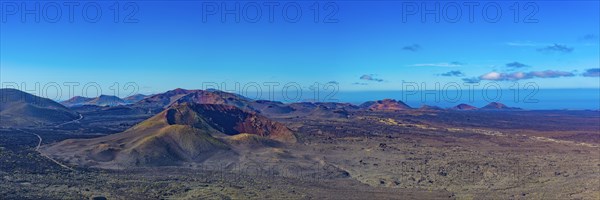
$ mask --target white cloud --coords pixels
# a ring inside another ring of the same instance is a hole
[[[571,77],[576,75],[571,72],[562,71],[548,70],[543,71],[521,72],[507,73],[491,72],[484,74],[479,77],[480,80],[486,80],[503,81],[516,80],[536,78],[548,78]]]
[[[480,79],[485,80],[500,80],[502,78],[502,74],[501,74],[497,72],[490,72],[486,74],[480,76]]]

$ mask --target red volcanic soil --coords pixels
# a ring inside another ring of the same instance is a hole
[[[234,106],[243,109],[254,110],[250,107],[250,103],[252,100],[242,96],[236,94],[219,91],[215,91],[197,90],[183,96],[176,100],[171,104],[191,103],[198,104],[221,104]]]
[[[135,107],[139,107],[161,111],[173,104],[191,103],[204,104],[223,104],[235,106],[239,108],[252,110],[249,105],[252,100],[242,96],[235,94],[214,90],[187,90],[178,88],[161,94],[157,94],[146,98],[134,104]]]
[[[295,142],[295,138],[292,132],[282,124],[278,122],[272,121],[265,117],[249,112],[240,109],[234,106],[219,104],[193,104],[184,103],[184,104],[175,106],[165,111],[167,122],[171,125],[175,124],[190,125],[197,127],[205,126],[202,124],[197,124],[202,121],[207,124],[212,128],[228,135],[234,135],[244,133],[253,134],[285,142]],[[199,117],[203,120],[198,120]]]

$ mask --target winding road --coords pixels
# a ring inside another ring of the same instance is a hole
[[[57,128],[64,125],[72,123],[79,122],[82,118],[83,120],[83,115],[79,113],[77,114],[79,114],[79,118],[74,120],[59,124],[55,126]]]
[[[35,151],[39,153],[42,156],[50,160],[60,166],[66,169],[73,171],[75,171],[76,170],[68,166],[63,164],[56,160],[48,156],[40,151],[39,150],[39,149],[41,145],[43,140],[42,137],[38,134],[26,131],[19,129],[15,129],[17,130],[25,133],[32,134],[38,137],[39,140],[37,146],[35,147]]]

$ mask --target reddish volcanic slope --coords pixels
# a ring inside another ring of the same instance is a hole
[[[242,109],[246,109],[254,111],[249,105],[252,100],[236,94],[224,92],[216,90],[187,90],[178,88],[174,90],[144,98],[144,99],[134,104],[135,107],[139,107],[156,111],[161,111],[173,104],[191,103],[204,104],[223,104],[235,106]]]
[[[153,95],[145,98],[141,100],[134,104],[134,106],[138,107],[149,108],[162,109],[167,107],[181,97],[191,93],[199,90],[187,90],[179,88],[176,89],[172,90],[162,93]]]
[[[191,125],[198,128],[201,128],[208,124],[211,128],[228,135],[234,135],[244,133],[253,134],[284,142],[295,142],[296,140],[292,132],[282,124],[278,122],[272,121],[267,118],[238,108],[234,106],[219,104],[196,104],[184,103],[180,105],[175,105],[165,111],[167,122],[171,124]]]
[[[360,109],[356,106],[348,103],[311,102],[307,102],[287,104],[275,101],[261,100],[253,100],[237,94],[229,93],[216,90],[192,90],[176,89],[161,94],[157,94],[146,98],[135,104],[134,107],[142,108],[146,110],[150,109],[155,112],[159,112],[171,105],[186,103],[203,104],[217,104],[233,106],[246,111],[260,113],[265,116],[300,115],[338,116],[346,117],[348,111]]]
[[[245,109],[253,111],[255,110],[249,105],[253,100],[247,98],[240,95],[214,90],[209,91],[207,90],[197,90],[187,94],[172,102],[172,104],[192,103],[197,104],[218,104],[229,105],[237,107],[241,109]]]

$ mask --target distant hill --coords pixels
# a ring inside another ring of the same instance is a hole
[[[395,111],[411,109],[411,107],[401,101],[397,101],[392,99],[382,99],[384,100],[372,101],[366,102],[360,105],[361,108],[371,111]]]
[[[250,107],[252,107],[255,111],[268,115],[276,115],[287,114],[295,111],[297,110],[287,104],[285,104],[281,102],[276,101],[260,100],[256,100],[258,101],[254,101],[250,102]]]
[[[350,114],[350,112],[359,110],[360,108],[355,105],[347,103],[325,102],[300,102],[298,103],[294,103],[287,105],[295,111],[290,114],[297,116],[311,116],[315,117],[336,118],[347,118]]]
[[[60,102],[61,104],[66,106],[69,107],[75,107],[87,105],[102,106],[100,107],[109,106],[117,106],[129,104],[126,101],[118,97],[109,95],[101,95],[95,98],[89,98],[78,96],[73,97],[68,100]]]
[[[158,112],[162,111],[164,109],[176,101],[180,98],[188,94],[199,91],[200,90],[189,90],[178,88],[177,89],[171,90],[166,92],[153,95],[147,97],[133,104],[133,106],[152,110]]]
[[[61,104],[68,107],[81,106],[86,104],[86,102],[93,100],[93,98],[89,98],[80,96],[75,96],[67,100],[60,102],[60,104]]]
[[[460,104],[456,106],[451,108],[451,109],[456,110],[477,110],[478,108],[474,106],[472,106],[468,104]]]
[[[520,110],[520,108],[514,107],[509,107],[504,104],[497,102],[492,102],[487,105],[481,108],[481,109],[486,110]]]
[[[257,110],[250,105],[254,100],[247,98],[243,96],[232,93],[225,92],[216,90],[196,90],[191,92],[172,102],[172,104],[175,103],[181,104],[182,103],[210,104],[218,104],[235,106],[235,107],[251,111],[255,111]]]
[[[91,100],[86,102],[85,104],[89,105],[104,106],[112,106],[125,105],[126,103],[124,100],[119,98],[119,97],[108,95],[101,95]]]
[[[14,89],[0,89],[0,126],[25,126],[48,125],[65,122],[78,119],[79,115],[75,112],[60,104],[50,99],[40,97]]]
[[[444,110],[443,108],[437,106],[423,105],[417,109],[422,110],[427,110],[431,111]]]
[[[148,95],[140,94],[134,94],[136,95],[129,96],[125,98],[122,99],[127,103],[130,104],[136,103],[142,100],[147,97],[148,97]]]
[[[375,101],[369,101],[357,106],[349,103],[325,102],[299,102],[286,104],[278,101],[260,100],[254,100],[237,94],[214,90],[188,90],[179,88],[162,93],[149,96],[132,105],[134,107],[154,113],[160,112],[171,105],[184,103],[215,104],[231,105],[246,111],[256,112],[269,117],[286,118],[292,117],[307,116],[336,118],[339,117],[345,118],[353,114],[352,112],[361,110],[368,111],[397,111],[414,109],[403,102],[392,99],[386,99]],[[466,104],[461,104],[450,109],[455,110],[475,110],[479,108]],[[427,110],[434,111],[443,109],[438,107],[425,105],[419,110]]]
[[[65,140],[44,150],[64,160],[72,160],[80,164],[98,164],[105,167],[124,166],[153,166],[176,165],[187,162],[201,162],[214,156],[227,154],[229,158],[235,155],[231,145],[251,142],[255,145],[274,143],[295,143],[296,139],[293,133],[284,125],[253,113],[245,111],[233,106],[226,105],[183,103],[173,105],[155,116],[123,132],[98,138],[90,139]]]
[[[172,104],[183,103],[214,104],[221,104],[234,106],[243,110],[260,113],[266,116],[273,117],[287,117],[304,116],[327,117],[348,117],[352,111],[357,111],[361,109],[375,111],[393,111],[411,109],[411,107],[400,101],[388,99],[377,101],[368,102],[360,106],[355,105],[348,103],[326,102],[302,102],[286,104],[277,101],[261,100],[254,100],[237,94],[214,90],[188,90],[179,88],[177,89],[168,91],[164,93],[152,95],[134,104],[133,106],[156,112],[156,113],[161,111]]]
[[[133,106],[156,112],[159,112],[173,104],[191,103],[202,104],[215,104],[230,105],[248,111],[261,113],[267,115],[285,114],[296,111],[288,105],[277,101],[259,100],[253,100],[237,94],[214,90],[189,90],[178,88],[177,89],[168,91],[164,93],[156,94],[148,97],[134,104]]]

